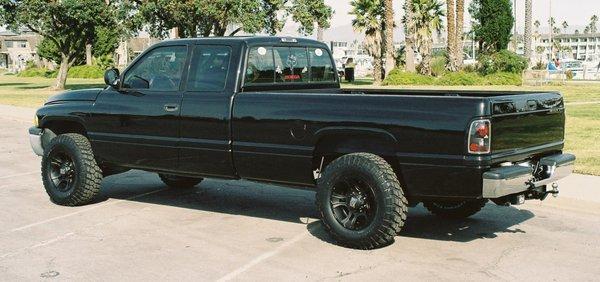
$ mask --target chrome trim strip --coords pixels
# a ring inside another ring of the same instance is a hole
[[[484,173],[483,176],[483,185],[482,194],[483,198],[496,198],[526,191],[532,187],[539,187],[554,182],[571,174],[573,170],[575,156],[570,154],[559,154],[543,158],[539,161],[541,165],[547,165],[548,177],[544,179],[533,182],[533,176],[530,172],[514,176],[510,178],[506,177],[498,178],[497,175],[505,174],[516,166],[520,165],[507,166],[496,168]]]

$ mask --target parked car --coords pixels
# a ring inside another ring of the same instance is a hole
[[[149,48],[121,73],[114,68],[105,73],[106,88],[69,91],[51,97],[35,114],[36,123],[29,131],[32,148],[42,159],[42,180],[50,199],[56,204],[72,206],[89,204],[100,191],[103,177],[135,168],[157,173],[166,185],[177,189],[194,187],[204,178],[245,179],[315,190],[317,208],[326,229],[340,244],[354,248],[369,249],[389,245],[405,224],[408,208],[421,203],[434,214],[444,217],[467,217],[479,212],[489,199],[500,205],[519,204],[528,199],[545,199],[547,195],[559,193],[555,181],[571,173],[575,156],[562,152],[564,143],[565,106],[561,94],[554,92],[466,91],[432,90],[340,89],[336,67],[327,46],[320,42],[306,39],[270,37],[214,38],[166,40]]]

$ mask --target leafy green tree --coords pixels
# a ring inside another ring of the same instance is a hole
[[[289,12],[292,16],[293,21],[300,23],[299,32],[306,35],[313,34],[315,25],[319,31],[330,27],[330,19],[333,13],[332,8],[324,3],[324,0],[297,0],[293,2]],[[317,40],[323,41],[322,32],[318,32]]]
[[[112,56],[112,55],[120,43],[121,35],[119,29],[114,29],[105,27],[101,27],[96,30],[96,34],[90,41],[93,45],[93,57],[97,59],[104,56]],[[37,51],[39,56],[53,62],[61,62],[61,55],[55,43],[45,36],[37,46]],[[74,65],[78,65],[86,61],[85,49],[83,50],[76,50],[78,51],[75,55],[75,60]]]
[[[431,63],[433,48],[433,36],[434,32],[439,34],[444,29],[442,17],[444,17],[443,3],[433,0],[412,0],[412,11],[415,28],[416,44],[417,49],[422,58],[418,69],[421,74],[431,75],[432,71],[431,67]]]
[[[46,45],[53,44],[57,51],[56,60],[60,67],[54,89],[64,89],[69,68],[73,65],[85,50],[85,44],[94,38],[97,29],[101,27],[109,27],[114,26],[116,17],[113,13],[116,9],[113,5],[102,0],[68,0],[56,1],[34,0],[3,0],[0,4],[2,11],[0,15],[2,21],[14,30],[25,27],[41,35],[47,40]]]
[[[383,75],[382,62],[382,28],[384,17],[384,6],[382,0],[352,0],[351,3],[352,9],[349,14],[354,16],[352,23],[353,28],[357,31],[365,33],[365,50],[373,59],[373,74],[375,86],[381,84]]]
[[[513,27],[514,18],[512,12],[512,7],[511,0],[473,0],[469,8],[470,13],[474,23],[473,28],[475,34],[475,38],[479,43],[479,47],[481,51],[489,53],[507,49],[509,43],[511,39],[511,31]]]
[[[130,20],[131,28],[138,30],[146,27],[154,37],[165,38],[172,29],[176,29],[179,37],[190,37],[224,36],[228,26],[238,26],[228,35],[233,35],[242,30],[249,33],[265,32],[271,34],[281,30],[285,22],[285,15],[291,15],[301,24],[300,31],[304,33],[312,33],[315,23],[323,27],[328,27],[332,11],[330,7],[324,4],[323,0],[215,0],[211,1],[199,0],[134,0]]]

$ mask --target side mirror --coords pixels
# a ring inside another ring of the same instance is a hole
[[[105,84],[106,84],[113,87],[117,87],[117,86],[119,82],[119,70],[115,68],[111,68],[111,69],[106,70],[104,74],[104,80]]]

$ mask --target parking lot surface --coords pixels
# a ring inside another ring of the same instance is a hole
[[[561,181],[561,196],[543,201],[529,201],[521,206],[501,207],[489,203],[479,214],[465,220],[444,220],[431,215],[421,206],[410,209],[405,227],[393,245],[378,250],[362,251],[337,246],[323,230],[314,206],[314,192],[241,181],[206,180],[192,190],[172,190],[163,185],[155,174],[135,170],[104,179],[101,195],[94,204],[80,207],[61,207],[50,202],[41,184],[40,175],[40,159],[31,152],[26,130],[31,124],[33,110],[0,106],[0,281],[57,279],[62,280],[319,280],[483,280],[597,280],[600,270],[600,184],[599,177],[575,175]]]

